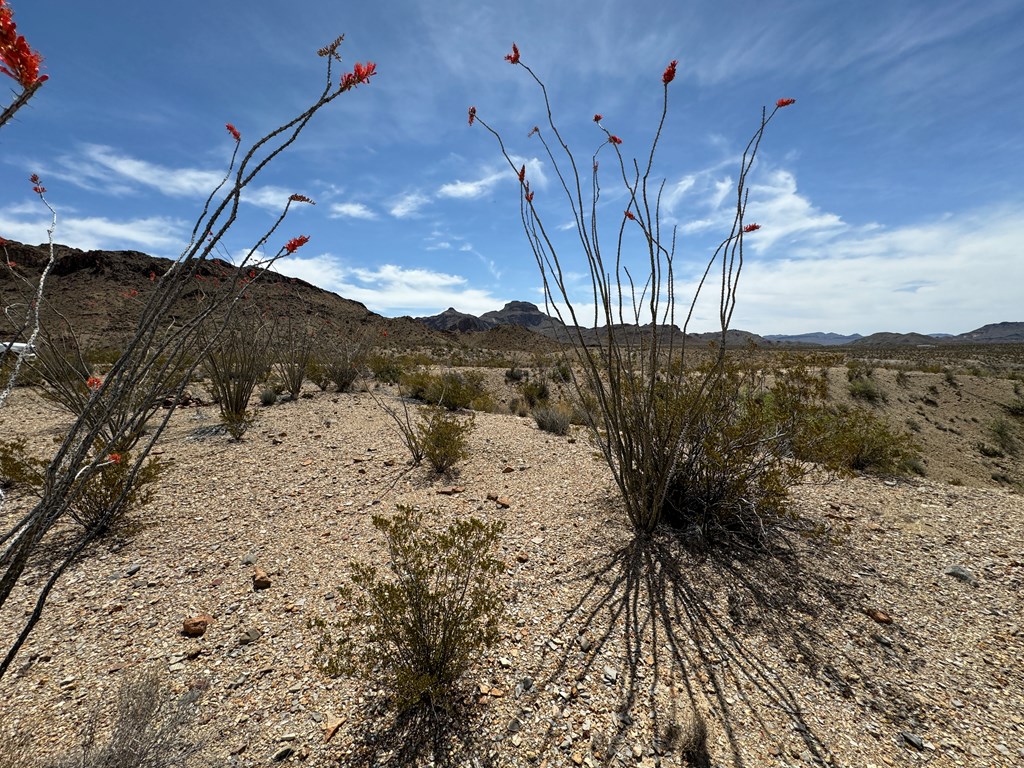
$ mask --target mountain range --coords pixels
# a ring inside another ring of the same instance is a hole
[[[450,308],[434,316],[385,318],[356,302],[278,272],[262,272],[247,290],[252,300],[270,317],[305,317],[349,337],[372,339],[376,346],[461,347],[534,350],[556,348],[559,343],[581,336],[586,343],[597,343],[607,328],[571,328],[530,302],[514,301],[478,317]],[[48,279],[44,308],[52,329],[57,323],[70,325],[86,345],[116,346],[131,336],[141,305],[154,287],[154,278],[168,270],[172,262],[133,251],[87,251],[56,245],[57,261]],[[730,330],[725,341],[730,345],[788,346],[799,345],[871,347],[945,345],[963,343],[1024,343],[1024,322],[1000,322],[958,335],[877,333],[868,336],[819,333],[762,336],[745,330]],[[0,245],[0,309],[32,300],[27,286],[37,281],[48,258],[48,246],[34,246],[8,241]],[[187,292],[172,314],[190,312],[189,304],[201,299],[210,286],[235,269],[230,263],[214,259],[202,265],[195,287]],[[688,340],[711,342],[721,337],[719,332],[688,334]],[[615,328],[622,339],[650,328],[626,325]],[[666,326],[661,333],[682,337],[678,327]],[[0,325],[0,339],[6,339],[13,329]],[[6,260],[15,265],[12,270],[3,265]]]

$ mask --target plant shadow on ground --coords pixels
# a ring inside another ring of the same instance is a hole
[[[336,764],[343,768],[363,768],[373,766],[401,768],[428,763],[439,768],[458,768],[469,765],[479,768],[494,768],[497,764],[487,751],[494,745],[488,740],[484,740],[478,727],[479,709],[472,704],[471,696],[442,710],[425,703],[396,714],[385,699],[381,698],[365,709],[361,720],[353,725],[353,749]]]
[[[850,553],[824,536],[792,547],[781,537],[769,548],[717,547],[696,552],[673,533],[634,538],[579,577],[586,585],[553,636],[571,638],[558,653],[552,674],[530,692],[540,711],[551,706],[542,693],[585,680],[600,686],[605,665],[624,665],[626,674],[617,673],[618,703],[612,731],[590,739],[592,754],[605,765],[637,762],[629,750],[639,737],[631,734],[635,714],[650,713],[654,742],[642,745],[665,764],[751,768],[760,764],[758,756],[745,756],[741,736],[753,729],[768,752],[784,762],[791,755],[819,765],[836,765],[826,739],[835,736],[815,717],[813,702],[791,687],[792,675],[778,668],[783,662],[825,695],[857,700],[857,704],[910,729],[924,728],[920,707],[901,690],[873,683],[876,674],[817,628],[863,616],[866,595],[853,575],[860,566]],[[915,670],[913,660],[892,652],[877,664]],[[564,732],[554,721],[545,736],[543,751],[555,749]],[[721,740],[712,764],[705,712]],[[895,623],[885,630],[908,655],[907,638]],[[758,649],[767,646],[777,649],[776,660],[759,658]]]

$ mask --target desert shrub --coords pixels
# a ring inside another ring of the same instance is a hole
[[[403,392],[412,398],[434,406],[440,406],[452,411],[463,409],[490,411],[494,409],[494,402],[484,383],[484,374],[478,371],[447,371],[439,375],[434,375],[422,369],[417,369],[403,375],[401,385]]]
[[[977,445],[978,450],[981,455],[987,458],[1001,458],[1005,456],[1004,451],[997,447],[988,444],[984,442],[979,442]]]
[[[874,367],[866,361],[862,360],[851,360],[846,363],[848,381],[852,382],[861,379],[873,379],[875,371]]]
[[[105,385],[105,379],[95,375],[74,334],[70,332],[62,336],[48,336],[45,344],[40,347],[29,368],[44,383],[39,390],[41,396],[84,421],[89,428],[97,430],[99,441],[109,446],[116,439],[118,449],[130,450],[144,434],[146,425],[164,399],[177,389],[186,368],[182,361],[161,371],[141,376],[128,387],[118,386],[116,391]],[[129,423],[136,425],[131,430],[126,428]]]
[[[827,469],[838,472],[862,471],[880,474],[905,474],[919,458],[919,451],[908,434],[893,431],[881,418],[866,409],[844,406],[818,408],[809,413],[801,427],[794,435],[793,450],[795,458],[820,464]]]
[[[257,316],[236,317],[228,322],[218,335],[211,334],[206,342],[207,350],[204,361],[205,368],[210,380],[214,398],[219,407],[221,419],[234,439],[240,440],[254,420],[248,408],[249,402],[257,385],[269,376],[271,365],[270,349],[273,337],[270,329]]]
[[[334,385],[328,369],[318,357],[312,357],[307,365],[306,376],[322,391],[326,392]]]
[[[525,403],[519,397],[513,397],[509,400],[508,407],[509,413],[516,416],[523,417],[527,416],[531,413]]]
[[[68,510],[69,515],[88,532],[99,536],[124,527],[129,513],[149,502],[153,494],[152,485],[156,483],[165,468],[157,456],[150,457],[147,462],[136,469],[128,452],[113,452],[103,456],[103,461],[94,472],[83,474],[73,492]]]
[[[944,368],[943,370],[944,380],[946,384],[954,388],[959,386],[959,382],[957,378],[954,370],[950,368]]]
[[[428,407],[422,415],[417,428],[418,443],[424,457],[436,473],[447,473],[458,463],[468,458],[468,436],[474,427],[474,420],[472,414],[464,417],[451,413],[440,407]]]
[[[1018,396],[1015,400],[1006,405],[1005,409],[1008,414],[1016,418],[1024,418],[1024,397]]]
[[[336,391],[341,392],[349,391],[356,380],[360,375],[366,363],[366,351],[364,343],[336,340],[321,351],[318,361],[323,370],[322,376],[330,380]]]
[[[404,370],[400,362],[392,356],[378,353],[370,356],[367,360],[367,366],[374,377],[378,381],[385,384],[398,384],[401,380]]]
[[[571,420],[571,412],[563,408],[553,407],[540,407],[533,409],[532,415],[538,427],[543,431],[562,436],[568,433]]]
[[[288,317],[276,324],[274,329],[272,350],[275,369],[282,382],[283,389],[293,401],[298,399],[304,382],[308,374],[316,341],[316,334],[307,321]],[[273,404],[264,402],[264,405]]]
[[[908,418],[905,423],[910,430],[918,433],[922,431],[922,425],[916,420],[912,418]]]
[[[546,381],[540,380],[534,380],[523,383],[519,387],[520,392],[524,400],[531,409],[537,406],[548,402],[550,395],[550,390]]]
[[[641,159],[631,159],[619,138],[595,115],[595,123],[605,139],[585,157],[576,157],[557,126],[544,82],[514,48],[507,60],[523,68],[538,88],[548,120],[530,132],[544,145],[564,197],[561,202],[574,223],[578,241],[561,253],[546,216],[550,205],[534,207],[531,180],[510,145],[475,106],[470,109],[468,121],[495,136],[501,155],[519,179],[518,192],[523,228],[542,278],[545,303],[566,326],[574,364],[573,388],[581,401],[591,396],[595,409],[586,409],[587,426],[620,491],[625,512],[637,535],[646,536],[663,523],[689,530],[740,529],[759,537],[765,519],[780,510],[791,463],[785,460],[764,409],[744,392],[742,378],[727,365],[724,345],[735,306],[745,239],[761,227],[745,220],[747,181],[769,122],[794,99],[779,99],[773,111],[764,110],[740,160],[730,227],[713,252],[686,267],[701,275],[693,296],[677,305],[671,277],[681,269],[676,229],[662,220],[654,163],[668,112],[669,85],[675,78],[677,62],[672,60],[661,75],[661,108],[650,145],[639,150]],[[721,282],[708,289],[717,297],[721,334],[708,362],[695,365],[686,355],[688,326],[705,286],[718,280],[711,275],[721,275]],[[612,179],[627,206],[622,214],[600,205],[601,179]],[[593,316],[574,305],[579,265],[589,275]],[[614,247],[599,247],[598,231],[619,232]],[[596,337],[588,340],[581,329],[584,323],[602,327]]]
[[[42,487],[44,480],[47,462],[34,457],[27,452],[27,438],[16,438],[12,440],[0,440],[0,489],[19,488],[33,493]]]
[[[558,360],[552,367],[550,371],[550,377],[552,381],[559,383],[566,383],[570,382],[572,378],[572,374],[569,362],[565,360]]]
[[[529,377],[529,372],[519,367],[513,366],[505,371],[504,377],[507,382],[516,383],[520,382]]]
[[[1011,456],[1017,456],[1020,450],[1013,424],[1006,419],[1001,417],[994,420],[989,428],[989,433],[991,437],[1000,450],[1004,453]]]
[[[272,406],[278,401],[278,393],[276,387],[264,387],[260,393],[260,401],[263,406]]]
[[[902,388],[909,388],[911,384],[911,379],[906,370],[900,369],[896,371],[895,377],[895,381],[898,386]]]
[[[803,469],[789,459],[788,450],[778,427],[777,411],[772,398],[757,396],[763,385],[756,372],[728,363],[712,362],[708,367],[718,371],[709,377],[709,370],[685,374],[680,384],[655,389],[656,396],[646,424],[633,424],[633,429],[646,429],[649,437],[637,441],[637,448],[659,450],[676,458],[666,482],[661,521],[674,528],[696,534],[708,542],[725,539],[724,533],[760,538],[769,523],[788,514],[788,487],[803,474]],[[672,441],[665,436],[670,428],[675,433]]]
[[[120,686],[113,725],[108,738],[102,744],[98,738],[99,712],[94,713],[82,733],[80,751],[43,764],[44,768],[182,768],[211,764],[199,757],[203,744],[188,734],[188,726],[193,714],[193,706],[200,693],[194,688],[179,698],[163,687],[156,671],[150,670],[128,675]]]
[[[386,538],[389,565],[383,575],[376,565],[364,562],[353,564],[354,609],[350,619],[339,626],[344,635],[335,641],[324,621],[313,622],[323,632],[317,656],[328,674],[353,673],[390,692],[394,707],[400,712],[423,706],[433,710],[446,710],[455,704],[459,684],[474,660],[496,641],[504,603],[497,580],[504,566],[493,554],[504,526],[500,521],[484,523],[475,518],[457,520],[439,532],[425,526],[422,513],[401,505],[393,517],[374,516],[373,524]],[[354,646],[355,635],[359,635],[361,647]]]
[[[848,383],[848,391],[851,397],[865,401],[874,404],[882,403],[887,400],[887,396],[879,383],[872,378],[864,377],[860,377],[852,380]]]

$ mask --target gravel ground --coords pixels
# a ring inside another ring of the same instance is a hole
[[[529,418],[477,413],[470,458],[448,479],[410,466],[397,432],[368,394],[315,394],[314,398],[259,409],[257,422],[240,444],[218,433],[213,408],[176,411],[159,448],[169,467],[152,502],[137,515],[143,526],[125,540],[104,541],[65,573],[13,669],[0,683],[0,724],[33,734],[38,756],[69,749],[94,710],[110,713],[120,681],[134,668],[156,664],[176,692],[199,688],[195,730],[208,741],[199,764],[238,766],[367,764],[366,738],[377,736],[376,762],[387,762],[389,722],[376,686],[323,675],[313,659],[319,636],[308,621],[342,616],[349,607],[337,596],[354,560],[380,561],[384,548],[370,518],[405,503],[436,511],[436,525],[470,514],[507,523],[501,542],[507,610],[500,642],[476,663],[467,681],[467,713],[451,742],[459,763],[484,766],[659,765],[748,766],[1015,766],[1024,764],[1024,627],[1020,592],[1024,575],[1024,498],[1008,490],[862,478],[803,485],[794,492],[794,509],[822,532],[811,538],[792,533],[778,557],[688,555],[669,539],[636,544],[624,524],[611,478],[582,433],[559,438],[539,431]],[[19,434],[44,447],[67,426],[67,418],[21,389],[0,415],[0,435]],[[0,617],[6,644],[41,575],[34,565]],[[185,637],[182,620],[204,614],[214,619],[201,638]],[[0,517],[9,522],[31,502],[11,495]],[[256,567],[269,575],[269,588],[253,589]]]

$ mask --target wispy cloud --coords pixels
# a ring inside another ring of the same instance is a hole
[[[491,166],[479,171],[478,178],[471,180],[459,180],[443,184],[437,191],[437,197],[468,200],[478,199],[488,194],[502,181],[515,182],[515,174],[509,169],[494,170]],[[538,158],[526,158],[514,155],[510,157],[514,164],[525,169],[526,178],[534,188],[545,189],[549,183],[545,173],[543,161]]]
[[[420,209],[427,205],[431,199],[429,196],[418,192],[410,192],[400,196],[394,201],[388,211],[393,217],[401,219],[413,217],[419,214]]]
[[[147,161],[121,153],[106,145],[86,144],[79,155],[65,155],[59,158],[57,168],[50,172],[56,178],[62,179],[84,189],[122,197],[141,188],[147,188],[169,197],[204,199],[225,179],[225,172],[186,167],[176,168]],[[242,202],[273,210],[283,209],[292,191],[281,187],[265,185],[246,187],[242,194]]]
[[[468,280],[462,276],[421,268],[408,268],[393,264],[384,264],[372,269],[346,266],[338,259],[327,253],[312,257],[282,260],[276,267],[283,273],[303,279],[338,293],[347,298],[362,302],[371,310],[392,315],[398,313],[433,314],[450,307],[477,315],[502,307],[507,299],[495,297],[489,291],[470,287]]]
[[[185,243],[185,225],[184,221],[163,217],[146,217],[118,221],[103,217],[86,217],[62,216],[59,220],[55,238],[61,243],[84,250],[137,248],[154,255],[176,256]],[[50,222],[49,218],[33,217],[16,218],[5,212],[0,217],[0,229],[5,237],[27,243],[41,243]]]
[[[374,211],[364,204],[360,203],[348,202],[350,203],[335,203],[330,206],[330,212],[329,216],[332,218],[352,218],[366,220],[375,220],[379,217]]]

